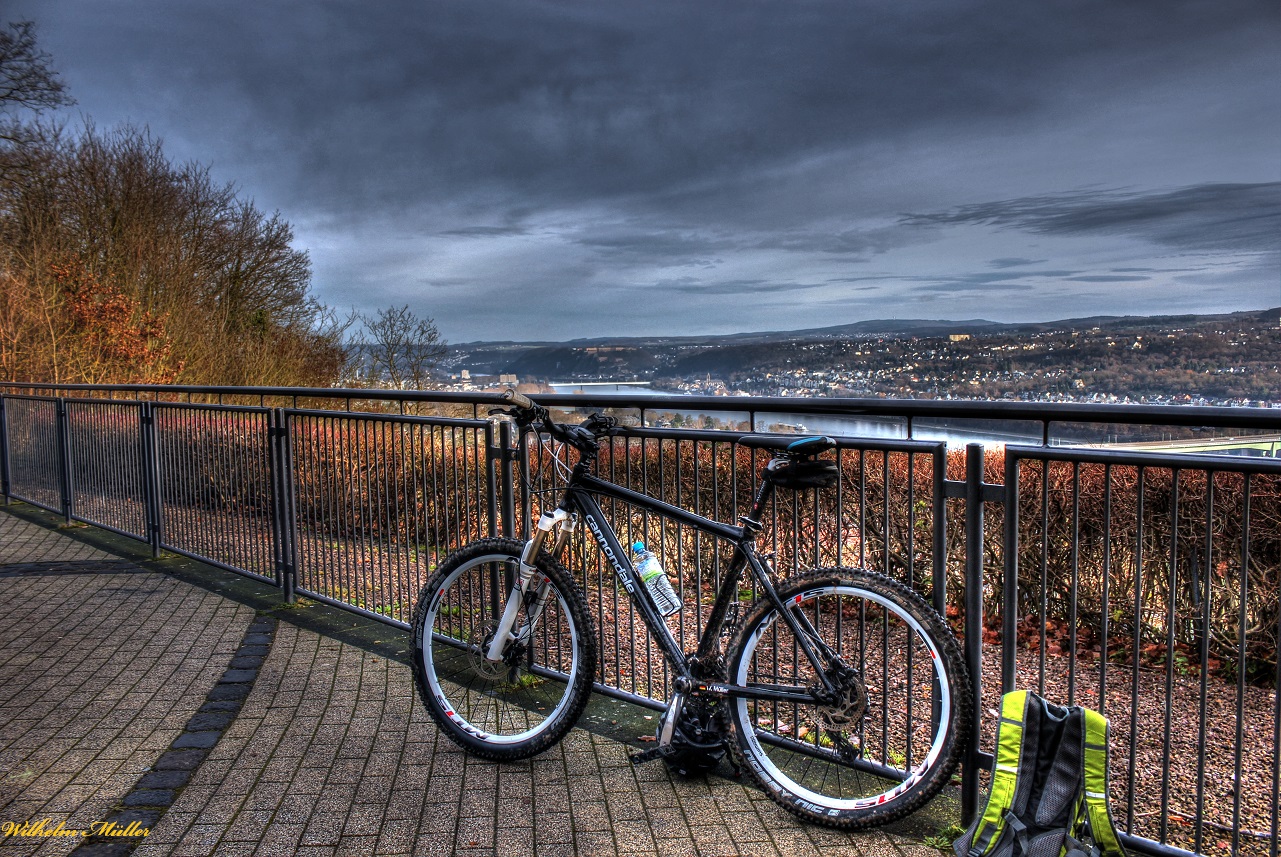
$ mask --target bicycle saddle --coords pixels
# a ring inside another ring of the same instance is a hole
[[[813,436],[798,438],[791,436],[745,435],[736,440],[738,444],[751,448],[763,448],[780,450],[791,456],[813,456],[836,447],[836,442],[829,436]]]

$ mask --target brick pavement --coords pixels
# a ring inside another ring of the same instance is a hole
[[[225,668],[254,612],[210,592],[177,581],[25,521],[0,513],[0,730],[0,823],[50,820],[80,830],[103,818],[178,734]],[[4,854],[66,854],[77,843],[72,839],[9,838],[0,839]]]
[[[469,756],[437,732],[416,697],[406,666],[282,622],[270,655],[239,717],[147,842],[135,852],[138,857],[221,855],[388,855],[640,855],[872,855],[901,853],[885,833],[842,834],[796,822],[753,787],[725,778],[682,780],[658,763],[632,767],[625,744],[578,728],[558,747],[526,762],[498,765]]]
[[[561,745],[530,761],[498,765],[469,756],[437,732],[417,699],[408,666],[381,653],[300,626],[290,618],[313,611],[282,609],[273,645],[237,716],[151,833],[133,852],[140,857],[215,855],[514,855],[938,855],[919,840],[878,831],[846,835],[797,822],[747,783],[723,777],[683,781],[659,763],[631,766],[628,746],[595,730],[575,729]],[[118,802],[168,746],[226,668],[254,612],[221,594],[130,564],[1,512],[0,570],[0,823],[45,818],[88,824]],[[3,854],[66,854],[70,843],[0,838]],[[597,699],[590,719],[600,721],[614,710],[635,708]],[[64,564],[61,573],[40,558],[53,554]],[[385,629],[395,653],[401,631]]]

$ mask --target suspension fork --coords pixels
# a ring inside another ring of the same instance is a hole
[[[550,586],[547,581],[541,582],[535,592],[535,599],[527,613],[528,620],[525,627],[514,633],[516,621],[536,571],[536,559],[549,534],[559,526],[560,530],[551,555],[557,554],[571,535],[576,524],[576,518],[566,509],[558,508],[541,515],[533,535],[525,544],[519,563],[518,573],[495,632],[484,654],[487,660],[500,662],[508,645],[533,628],[549,598]]]

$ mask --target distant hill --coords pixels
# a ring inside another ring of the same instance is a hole
[[[483,352],[513,354],[517,352],[542,348],[573,349],[616,346],[643,349],[652,347],[720,345],[878,336],[930,336],[1034,333],[1058,330],[1088,330],[1096,327],[1111,330],[1137,330],[1146,328],[1191,327],[1223,323],[1230,324],[1255,323],[1275,326],[1281,322],[1281,308],[1221,314],[1140,316],[1095,316],[1043,322],[1002,323],[981,319],[951,320],[929,319],[877,319],[832,326],[785,331],[765,331],[703,336],[653,337],[609,337],[581,338],[565,342],[543,341],[520,342],[510,341],[482,341],[457,344],[453,348],[473,355]]]

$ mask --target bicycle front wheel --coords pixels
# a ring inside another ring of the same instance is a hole
[[[568,572],[550,556],[542,553],[513,627],[517,640],[509,645],[501,661],[489,661],[485,655],[513,588],[524,544],[511,539],[487,539],[468,545],[449,555],[421,592],[413,623],[415,646],[414,668],[416,683],[427,710],[446,735],[476,755],[495,760],[521,759],[539,753],[559,741],[572,727],[588,701],[595,670],[595,636],[586,603]]]
[[[823,647],[807,637],[811,629],[842,664],[826,672],[838,692],[807,703],[738,697],[729,706],[735,733],[730,747],[776,802],[805,819],[848,830],[882,824],[906,815],[930,800],[949,781],[964,748],[971,717],[971,686],[958,644],[943,619],[916,593],[894,581],[866,570],[818,569],[784,583],[777,591],[787,610],[793,611],[811,649]],[[822,688],[822,682],[791,626],[771,603],[761,599],[750,610],[729,649],[729,681],[740,686],[798,691]]]

